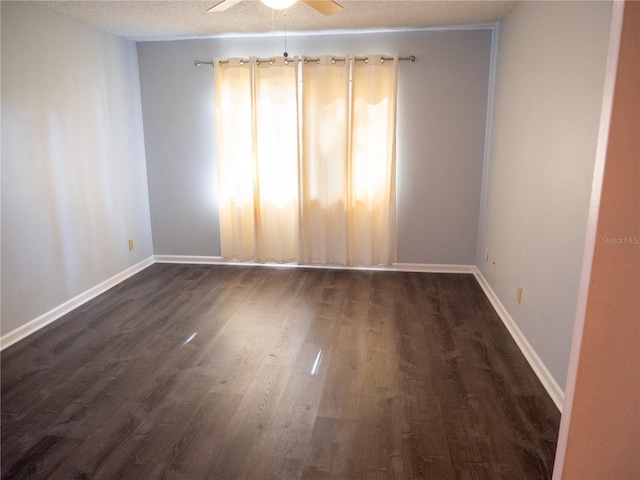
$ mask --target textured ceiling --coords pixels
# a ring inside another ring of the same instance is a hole
[[[476,0],[472,1],[413,1],[395,0],[377,1],[355,0],[337,0],[344,8],[341,12],[326,17],[299,1],[286,11],[274,11],[256,0],[244,0],[224,12],[208,13],[208,9],[220,0],[204,1],[44,1],[32,3],[103,30],[135,40],[149,40],[204,37],[226,34],[248,34],[287,30],[291,32],[304,31],[319,31],[418,28],[487,24],[497,22],[513,8],[517,2]]]

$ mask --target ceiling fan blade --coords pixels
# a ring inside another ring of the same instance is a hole
[[[212,13],[224,11],[232,7],[241,1],[242,0],[221,0],[212,7],[206,11]]]
[[[331,15],[340,12],[344,8],[333,0],[303,0],[305,4],[306,4],[313,8],[319,12],[325,15]]]

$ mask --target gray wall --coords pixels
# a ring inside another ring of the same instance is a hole
[[[398,257],[404,263],[451,264],[474,264],[475,260],[484,145],[491,41],[491,29],[391,33],[289,36],[286,46],[291,55],[395,53],[416,55],[418,60],[414,65],[404,61],[400,66],[398,120]],[[138,50],[153,236],[156,254],[220,256],[216,191],[212,67],[193,67],[193,59],[209,60],[214,57],[282,55],[283,38],[257,38],[253,37],[138,43]]]
[[[134,43],[75,23],[28,4],[2,1],[1,6],[2,183],[1,194],[2,333],[9,332],[146,258],[153,254],[150,227],[136,49]],[[134,238],[135,250],[129,253],[127,238]]]
[[[581,268],[603,90],[611,15],[611,4],[596,2],[522,2],[500,24],[493,122],[486,196],[486,207],[481,217],[481,233],[478,243],[477,266],[511,316],[561,388],[565,385]],[[518,285],[523,288],[522,304],[515,302]],[[489,250],[490,259],[496,258],[496,266],[485,262],[485,249]]]

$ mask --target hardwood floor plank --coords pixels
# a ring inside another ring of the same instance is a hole
[[[348,419],[357,419],[360,399],[360,389],[364,376],[363,369],[366,355],[363,335],[357,332],[363,330],[356,325],[352,326],[340,326],[335,343],[331,350],[332,354],[329,364],[329,368],[318,412],[318,416]]]
[[[187,479],[206,478],[207,473],[213,468],[211,453],[217,451],[225,440],[224,433],[242,398],[242,395],[223,393],[208,393],[195,412],[189,424],[181,435],[176,435],[171,428],[166,429],[166,434],[160,437],[173,438],[173,444],[168,452],[165,446],[151,437],[146,440],[141,452],[141,457],[152,459],[159,467],[158,478],[183,478]],[[138,479],[143,477],[145,473],[144,468],[139,471],[133,471],[124,478]]]
[[[307,456],[312,433],[319,406],[321,394],[325,384],[328,370],[326,366],[332,353],[324,351],[319,345],[305,343],[301,349],[294,366],[273,421],[267,428],[259,448],[262,455],[271,457],[303,459]]]
[[[260,456],[254,460],[247,474],[247,478],[258,480],[287,480],[300,479],[302,474],[302,463],[301,459]]]
[[[123,403],[109,413],[109,422],[105,421],[90,432],[78,445],[73,454],[65,459],[50,477],[37,477],[41,478],[99,478],[97,473],[113,456],[117,461],[125,458],[125,451],[120,446],[133,436],[142,420],[141,406],[129,403]]]
[[[354,463],[357,426],[357,421],[317,416],[312,435],[311,446],[301,478],[306,480],[311,479],[333,479],[342,478],[346,479],[355,478],[356,469]]]
[[[560,415],[473,277],[468,275],[224,266],[155,264],[1,353],[1,478],[66,479],[341,479],[551,479]]]
[[[44,435],[16,461],[10,465],[5,474],[3,474],[3,478],[18,478],[22,479],[35,478],[50,478],[51,474],[67,456],[72,455],[80,440],[56,436]]]

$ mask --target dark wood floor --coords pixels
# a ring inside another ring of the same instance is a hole
[[[560,418],[558,412],[471,275],[403,273],[222,266],[154,265],[47,327],[2,352],[1,441],[2,478],[94,479],[358,479],[550,479]]]

